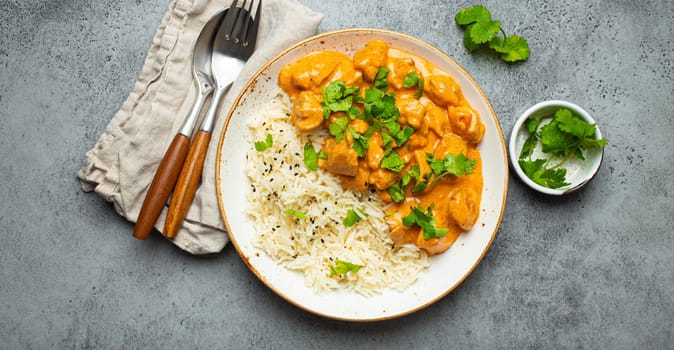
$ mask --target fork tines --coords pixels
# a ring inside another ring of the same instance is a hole
[[[235,43],[244,46],[248,45],[250,21],[254,21],[258,18],[261,6],[261,0],[253,0],[249,1],[245,0],[233,0],[223,20],[222,26],[226,29],[225,40],[231,40]]]

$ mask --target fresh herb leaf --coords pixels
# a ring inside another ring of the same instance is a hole
[[[390,71],[387,67],[379,67],[375,78],[373,84],[374,87],[380,89],[385,90],[388,88],[387,81],[387,76]]]
[[[323,88],[323,101],[321,105],[323,109],[323,113],[324,119],[328,119],[331,113],[340,111],[348,113],[351,110],[354,99],[354,97],[358,95],[359,88],[357,86],[347,87],[343,81],[339,80],[336,80],[331,82]]]
[[[322,159],[326,160],[328,159],[328,155],[325,151],[321,150],[318,154],[318,159]]]
[[[362,266],[356,265],[352,263],[338,259],[335,260],[335,265],[330,267],[330,276],[339,275],[344,275],[348,273],[348,272],[352,272],[357,273]]]
[[[481,5],[476,5],[470,8],[462,8],[455,16],[455,20],[458,24],[463,26],[473,24],[471,23],[487,21],[491,20],[491,15],[488,9]]]
[[[460,176],[472,173],[476,164],[476,160],[467,158],[463,153],[457,155],[447,154],[445,158],[441,160],[434,157],[430,154],[427,154],[427,161],[429,166],[438,177],[441,177],[446,175],[450,175]]]
[[[304,220],[306,217],[306,213],[291,209],[288,209],[283,212],[286,215],[290,215],[296,217],[297,219]]]
[[[566,170],[565,168],[546,168],[544,164],[548,163],[543,159],[537,159],[532,161],[521,159],[519,161],[520,166],[528,177],[538,184],[550,188],[555,189],[569,185],[569,183],[565,182]]]
[[[318,169],[318,155],[316,151],[311,143],[307,142],[304,146],[303,159],[304,163],[310,170],[317,171]]]
[[[271,134],[267,134],[265,140],[263,141],[258,141],[254,143],[255,149],[259,152],[265,151],[267,149],[273,146],[273,141],[272,136]]]
[[[384,157],[381,162],[380,167],[386,169],[396,172],[400,172],[404,168],[405,164],[403,160],[402,160],[397,152],[393,151]]]
[[[360,221],[368,216],[369,215],[361,210],[362,209],[357,208],[353,208],[355,209],[350,209],[347,211],[345,219],[344,218],[343,223],[346,227],[350,227],[352,226],[356,223]]]
[[[464,45],[469,51],[474,51],[481,47],[487,47],[501,54],[501,58],[507,62],[515,62],[525,60],[529,57],[530,51],[527,40],[522,37],[517,35],[512,35],[508,36],[502,28],[500,20],[492,20],[490,12],[483,5],[476,5],[470,8],[463,8],[459,10],[455,16],[456,23],[460,26],[465,27],[465,30],[463,39]],[[498,36],[499,31],[503,37]]]
[[[405,88],[411,88],[415,86],[418,87],[417,91],[414,96],[418,100],[423,95],[424,79],[418,75],[417,71],[412,71],[407,74],[403,80],[402,85]]]
[[[345,135],[345,131],[347,126],[348,121],[348,117],[337,117],[329,126],[329,131],[331,135],[335,136],[335,141],[338,143],[342,141]]]
[[[348,126],[348,130],[353,137],[354,141],[351,147],[355,150],[359,157],[364,157],[369,147],[369,141],[371,136],[373,132],[369,127],[365,134],[362,135],[358,133],[350,126]]]
[[[501,57],[505,62],[514,62],[528,59],[530,51],[527,41],[523,37],[515,35],[511,35],[502,39],[501,37],[495,36],[489,41],[489,47],[497,52],[502,54]]]
[[[404,200],[405,199],[405,195],[404,186],[399,183],[397,183],[390,187],[389,186],[388,192],[393,202],[398,203]]]
[[[448,228],[435,227],[436,222],[433,218],[433,212],[434,202],[425,210],[421,207],[413,207],[409,215],[405,216],[402,221],[403,225],[407,227],[411,226],[415,224],[422,228],[425,240],[427,240],[436,237],[440,238],[445,236],[448,231]]]
[[[579,138],[583,138],[593,136],[596,130],[596,125],[587,122],[579,117],[575,116],[570,110],[563,108],[565,109],[559,109],[555,114],[554,120],[558,122],[558,127],[559,129],[572,135]]]

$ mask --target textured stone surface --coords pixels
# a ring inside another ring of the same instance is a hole
[[[453,22],[453,13],[470,2],[388,0],[360,2],[302,0],[310,7],[326,14],[321,31],[352,27],[375,27],[399,31],[421,38],[453,56],[476,79],[490,99],[507,136],[517,115],[535,103],[547,99],[565,99],[579,104],[592,113],[610,142],[598,177],[581,192],[562,199],[539,196],[511,177],[506,209],[500,231],[481,264],[459,288],[429,308],[401,319],[369,324],[353,324],[328,320],[300,311],[268,290],[249,272],[231,246],[217,256],[199,258],[186,255],[156,235],[144,243],[131,238],[132,225],[120,217],[101,198],[81,191],[74,173],[132,87],[154,32],[169,1],[0,0],[0,238],[0,338],[4,348],[313,348],[444,348],[448,346],[494,348],[671,348],[674,343],[674,177],[671,170],[674,163],[674,3],[670,1],[484,1],[507,31],[528,37],[532,53],[528,62],[508,66],[490,54],[469,54],[461,44],[462,32]]]

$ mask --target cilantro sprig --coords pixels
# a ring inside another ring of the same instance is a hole
[[[491,15],[488,9],[480,4],[469,8],[462,8],[455,16],[456,23],[460,26],[465,27],[463,42],[466,48],[470,51],[474,51],[482,47],[487,47],[495,51],[500,54],[502,59],[507,62],[514,62],[526,60],[529,56],[530,50],[526,39],[517,35],[507,35],[503,29],[499,20],[492,20]],[[499,32],[503,35],[499,36]]]
[[[596,130],[596,125],[587,122],[566,108],[559,108],[553,116],[545,117],[539,119],[530,118],[525,121],[524,126],[528,134],[520,153],[518,163],[526,175],[537,184],[554,189],[570,185],[566,180],[567,170],[563,166],[570,158],[585,159],[585,151],[594,148],[601,148],[608,144],[607,139],[598,139],[594,137]],[[546,159],[533,159],[534,151],[540,142],[542,153],[549,155]],[[550,119],[549,123],[543,125],[543,121],[546,121]],[[554,160],[558,160],[556,164],[549,164]]]
[[[435,237],[441,238],[445,236],[448,231],[448,228],[444,228],[436,227],[436,222],[433,218],[433,214],[434,202],[425,210],[421,207],[412,207],[412,210],[409,215],[405,216],[402,221],[403,225],[407,227],[411,226],[415,224],[422,228],[425,241]]]

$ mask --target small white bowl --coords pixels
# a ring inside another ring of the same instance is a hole
[[[570,185],[555,189],[545,187],[534,182],[525,174],[519,164],[519,154],[528,135],[523,123],[530,117],[539,118],[553,115],[558,109],[563,108],[569,109],[575,114],[591,124],[596,124],[595,120],[582,108],[575,104],[566,101],[556,100],[550,100],[536,104],[525,111],[518,119],[513,128],[509,142],[509,152],[511,165],[515,172],[523,182],[533,189],[545,194],[559,196],[573,192],[579,189],[590,181],[597,173],[603,159],[603,148],[594,148],[589,150],[585,150],[585,160],[571,159],[565,163],[564,169],[567,168],[566,180]],[[595,135],[597,139],[603,138],[597,125]],[[534,157],[538,154],[535,152]]]

